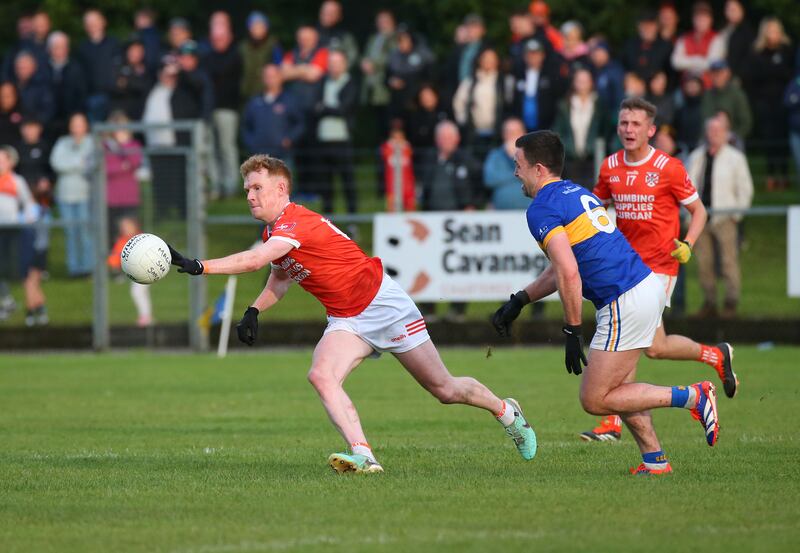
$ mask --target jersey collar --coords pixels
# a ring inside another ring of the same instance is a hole
[[[539,190],[541,190],[546,186],[555,182],[559,182],[563,180],[564,179],[558,178],[554,178],[552,179],[547,181],[543,184],[540,186]]]
[[[623,149],[623,160],[625,164],[630,167],[637,167],[642,165],[646,163],[651,159],[654,154],[656,150],[654,147],[650,146],[650,149],[647,155],[642,159],[636,162],[632,162],[628,161],[626,151],[625,153]]]

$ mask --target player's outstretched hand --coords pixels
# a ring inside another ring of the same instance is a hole
[[[519,315],[523,307],[530,301],[525,291],[521,290],[515,294],[511,295],[509,301],[502,305],[495,313],[492,318],[492,323],[499,336],[506,337],[510,336],[510,328],[512,323]]]
[[[692,255],[692,250],[691,246],[688,242],[677,239],[674,239],[674,243],[676,247],[671,253],[671,256],[677,260],[680,264],[684,264],[688,262]]]
[[[189,259],[184,257],[183,255],[168,244],[168,246],[172,260],[172,264],[179,267],[178,272],[183,273],[187,273],[193,275],[200,275],[204,273],[204,268],[201,262],[197,259]]]
[[[564,325],[562,332],[566,335],[565,348],[565,365],[568,372],[577,375],[582,374],[582,362],[583,366],[587,365],[587,360],[583,350],[583,338],[580,325]]]
[[[247,308],[240,322],[238,323],[236,328],[239,340],[249,346],[253,346],[257,338],[258,328],[258,318],[259,310],[252,306]]]

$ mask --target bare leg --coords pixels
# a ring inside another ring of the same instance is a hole
[[[660,451],[661,447],[655,432],[650,411],[648,410],[640,412],[621,415],[621,418],[629,429],[642,453]],[[636,375],[636,368],[635,366],[625,379],[625,383],[634,383]]]
[[[445,404],[457,403],[470,405],[484,409],[495,415],[501,411],[503,405],[502,400],[495,395],[485,386],[474,378],[468,377],[453,377],[443,363],[433,342],[429,340],[419,346],[407,352],[395,354],[395,356],[411,375],[416,379],[418,383],[440,401]]]
[[[657,329],[652,345],[645,350],[646,357],[654,359],[689,360],[697,361],[700,357],[701,349],[701,345],[687,337],[680,335],[666,335],[663,322]]]
[[[37,308],[45,303],[45,296],[41,287],[41,270],[31,268],[29,271],[24,281],[23,285],[26,298],[26,306],[29,310]]]
[[[348,444],[365,443],[366,439],[355,407],[343,388],[343,381],[361,361],[372,353],[372,348],[358,336],[345,331],[334,331],[324,335],[315,348],[311,368],[308,374],[309,381],[316,390],[331,421]]]

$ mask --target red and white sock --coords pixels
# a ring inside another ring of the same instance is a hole
[[[371,461],[377,463],[376,459],[369,444],[365,442],[357,442],[351,444],[351,450],[353,454],[362,455],[366,457]]]

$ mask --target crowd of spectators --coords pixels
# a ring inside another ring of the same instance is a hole
[[[236,23],[225,11],[215,11],[201,30],[178,16],[162,26],[150,8],[136,11],[128,37],[109,36],[103,12],[91,8],[83,14],[84,37],[72,37],[52,27],[48,11],[40,10],[17,20],[18,40],[4,53],[0,70],[0,188],[0,224],[50,218],[52,208],[66,225],[67,272],[79,278],[94,268],[94,249],[88,229],[89,179],[104,157],[108,187],[109,225],[112,242],[122,222],[135,221],[140,203],[139,181],[151,178],[158,208],[186,209],[181,190],[186,180],[175,176],[174,154],[143,155],[143,149],[188,145],[188,133],[161,128],[139,135],[121,131],[104,138],[100,147],[87,137],[93,123],[206,121],[212,154],[207,170],[209,199],[230,196],[240,189],[238,166],[244,155],[265,153],[286,159],[295,170],[299,192],[320,197],[325,213],[334,210],[334,182],[341,182],[348,212],[358,211],[354,144],[373,144],[379,189],[391,210],[399,194],[404,209],[515,209],[526,205],[513,174],[513,139],[528,130],[555,129],[566,145],[566,176],[590,188],[594,181],[596,157],[618,149],[614,123],[621,99],[641,95],[658,107],[657,125],[683,159],[706,144],[706,121],[721,114],[728,121],[732,148],[763,153],[767,163],[764,188],[774,190],[788,187],[790,150],[800,167],[800,57],[779,18],[765,15],[756,26],[739,0],[727,0],[720,20],[705,0],[693,4],[690,21],[682,21],[671,2],[640,13],[626,43],[612,46],[603,34],[587,35],[580,21],[553,22],[547,2],[535,0],[526,8],[507,15],[508,41],[489,41],[483,17],[468,13],[455,31],[449,52],[438,58],[425,37],[386,9],[376,12],[374,33],[356,37],[349,29],[340,1],[321,1],[317,23],[298,26],[292,43],[280,44],[267,14],[255,10],[245,19],[243,36],[235,36]],[[20,277],[46,269],[47,234],[30,232],[28,263],[19,263]],[[29,325],[46,321],[43,294],[32,293],[26,301]],[[5,280],[14,272],[8,268],[0,276],[0,320],[14,309]],[[2,208],[5,196],[14,196],[18,209]],[[13,245],[5,233],[0,242],[4,252]]]

